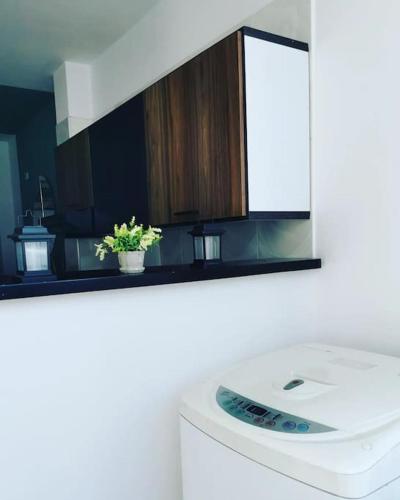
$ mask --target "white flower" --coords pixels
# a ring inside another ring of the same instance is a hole
[[[95,244],[96,250],[96,256],[103,260],[109,251],[116,253],[127,251],[141,250],[146,251],[153,245],[159,242],[162,238],[161,234],[162,230],[159,228],[154,228],[150,226],[146,229],[143,228],[143,224],[136,225],[136,218],[134,216],[128,224],[124,223],[119,227],[116,223],[114,226],[114,237],[109,235],[105,236],[101,244]]]
[[[114,238],[111,236],[106,236],[104,239],[104,243],[111,248],[113,248],[115,242],[115,238]]]
[[[139,226],[135,226],[131,229],[130,234],[133,236],[142,230],[142,226],[141,225]]]
[[[106,254],[108,253],[106,248],[102,245],[104,244],[95,244],[96,250],[96,256],[99,256],[101,262],[102,261],[103,261],[105,257]]]

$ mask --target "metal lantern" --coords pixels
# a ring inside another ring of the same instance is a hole
[[[222,263],[221,242],[221,237],[224,233],[224,231],[215,225],[209,224],[208,225],[200,224],[195,226],[189,234],[191,234],[193,238],[193,247],[194,257],[193,266],[204,268],[208,266]]]
[[[40,225],[27,226],[17,227],[12,235],[8,236],[15,242],[16,247],[17,275],[25,282],[51,281],[58,278],[52,272],[50,259],[55,239],[55,235],[49,233],[47,229]]]

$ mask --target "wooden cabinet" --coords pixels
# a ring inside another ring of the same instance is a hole
[[[305,44],[248,28],[244,28],[205,51],[145,91],[144,98],[146,129],[150,220],[158,224],[201,221],[246,217],[263,218],[308,218],[310,211],[309,131],[309,89],[308,48]]]
[[[144,223],[148,223],[147,196],[147,184],[143,108],[143,96],[137,96],[57,148],[56,163],[61,211],[64,218],[66,234],[100,235],[111,231],[114,224],[129,221],[133,214]]]
[[[198,56],[151,87],[144,92],[146,127],[150,220],[156,224],[163,224],[246,216],[244,143],[243,136],[243,87],[242,82],[241,33],[235,33],[229,37]]]
[[[308,48],[306,44],[244,27],[197,56],[60,147],[57,154],[57,165],[62,205],[70,221],[74,218],[87,221],[70,224],[98,233],[110,230],[112,224],[127,221],[133,214],[144,224],[162,225],[244,218],[307,218],[310,213]]]
[[[186,65],[160,81],[144,92],[148,175],[149,204],[150,220],[153,224],[167,224],[178,221],[192,220],[198,216],[198,195],[196,171],[189,119],[190,102]]]
[[[57,148],[56,155],[57,180],[59,205],[63,211],[76,210],[84,210],[93,206],[93,189],[90,150],[89,135],[88,130],[84,130]]]

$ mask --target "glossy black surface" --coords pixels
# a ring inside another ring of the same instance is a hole
[[[66,274],[57,281],[50,282],[12,284],[2,285],[0,280],[0,300],[61,294],[95,291],[138,287],[209,280],[292,271],[321,268],[321,259],[269,259],[258,261],[243,261],[227,263],[204,269],[196,269],[190,266],[166,266],[148,267],[144,273],[139,275],[124,275],[116,271],[78,272]]]
[[[130,220],[133,214],[143,224],[148,225],[147,185],[143,96],[138,95],[116,109],[92,125],[88,129],[89,155],[87,161],[91,164],[87,168],[88,184],[92,187],[88,191],[88,199],[81,198],[79,207],[67,206],[62,209],[63,222],[62,226],[64,235],[71,237],[76,235],[81,236],[89,236],[103,235],[111,232],[115,224],[121,224]],[[76,149],[76,155],[83,155],[82,150]],[[68,177],[63,179],[64,184],[68,182]],[[59,149],[66,148],[64,143]]]

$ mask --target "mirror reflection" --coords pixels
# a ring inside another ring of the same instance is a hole
[[[41,220],[45,226],[57,213],[57,191],[55,161],[56,135],[56,122],[54,93],[0,85],[0,250],[0,273],[3,281],[12,280],[17,270],[16,247],[10,236],[14,234],[16,227],[25,223],[30,225],[39,224]]]
[[[124,244],[102,261],[96,257],[96,245],[118,225],[129,222],[134,215],[138,224],[163,228],[161,246],[146,248],[144,267],[171,265],[206,267],[232,261],[256,261],[280,258],[300,258],[311,254],[309,150],[309,80],[307,44],[245,27],[222,39],[137,94],[131,89],[126,99],[114,103],[106,113],[92,113],[93,99],[89,65],[65,60],[55,71],[47,89],[54,88],[54,92],[0,85],[0,284],[16,282],[16,274],[23,282],[48,281],[57,279],[91,277],[87,272],[118,273],[120,254],[137,251]]]

